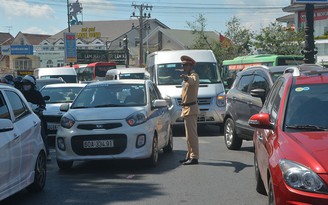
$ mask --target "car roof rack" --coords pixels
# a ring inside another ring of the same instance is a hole
[[[287,73],[292,73],[294,77],[295,76],[300,76],[302,74],[307,75],[311,74],[328,73],[328,69],[323,66],[315,64],[301,64],[301,65],[289,67],[285,69],[284,74]]]

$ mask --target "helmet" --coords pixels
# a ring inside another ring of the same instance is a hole
[[[14,79],[15,84],[16,83],[20,83],[22,81],[23,77],[21,76],[16,76]]]
[[[34,76],[30,75],[25,75],[27,76],[24,76],[21,82],[23,84],[30,84],[35,86],[36,84],[36,80]]]
[[[1,77],[0,79],[0,83],[8,84],[8,80],[4,77]]]
[[[3,77],[9,82],[7,83],[13,85],[14,83],[14,79],[13,75],[9,74],[7,74]]]

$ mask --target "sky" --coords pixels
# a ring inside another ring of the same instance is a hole
[[[131,4],[142,5],[140,4],[152,6],[152,10],[143,10],[148,13],[150,12],[151,18],[155,18],[167,26],[172,29],[190,29],[187,22],[193,23],[197,20],[200,14],[206,18],[205,25],[206,30],[211,31],[216,31],[224,34],[227,29],[225,24],[235,16],[240,20],[242,26],[253,31],[257,31],[275,21],[276,18],[290,14],[282,11],[282,8],[290,5],[290,0],[193,0],[154,0],[142,1],[120,0],[78,0],[83,6],[82,15],[78,15],[79,21],[121,20],[136,19],[135,17],[131,17],[133,10],[138,15],[140,10],[134,8]],[[67,28],[67,1],[72,4],[77,0],[0,0],[0,32],[8,32],[15,37],[18,32],[37,34],[46,34],[53,35]]]

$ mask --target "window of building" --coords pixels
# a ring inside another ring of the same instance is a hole
[[[15,62],[15,66],[16,70],[32,70],[32,60],[26,57],[20,57],[16,59]]]

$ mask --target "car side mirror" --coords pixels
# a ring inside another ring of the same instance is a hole
[[[60,111],[67,112],[69,109],[69,104],[67,103],[65,103],[60,106]]]
[[[0,132],[4,132],[13,130],[14,128],[12,121],[8,119],[0,119]]]
[[[259,114],[255,114],[249,119],[248,124],[252,127],[262,129],[273,129],[272,123],[270,121],[270,115],[267,113],[257,113]]]
[[[264,104],[266,96],[266,92],[265,89],[259,88],[258,89],[254,89],[250,91],[251,96],[260,98],[262,102],[262,106]]]
[[[167,107],[167,103],[166,100],[162,99],[157,99],[153,101],[152,107],[155,108],[160,108]]]
[[[50,96],[45,96],[42,98],[46,101],[50,100]]]

